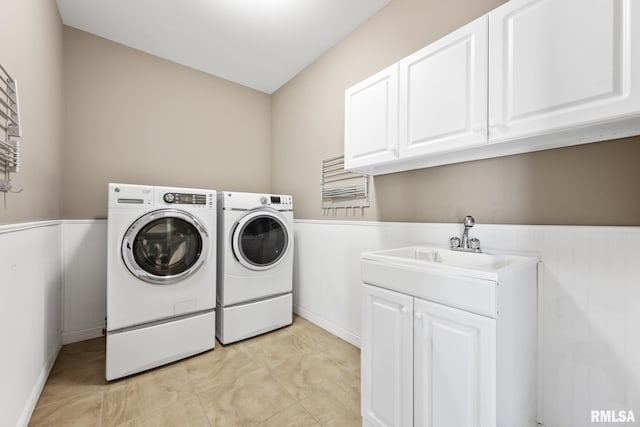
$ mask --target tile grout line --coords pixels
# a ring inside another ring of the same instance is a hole
[[[101,405],[98,422],[98,426],[101,427],[102,427],[102,424],[104,409],[105,392],[103,390],[101,393]]]
[[[197,398],[201,408],[207,420],[209,427],[214,427],[213,423],[212,425],[212,420],[210,419],[208,414],[200,396],[203,393],[196,393],[195,396]]]

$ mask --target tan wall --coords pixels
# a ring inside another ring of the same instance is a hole
[[[319,201],[319,168],[321,159],[343,153],[343,99],[344,89],[499,5],[502,0],[464,1],[396,0],[273,95],[272,97],[70,28],[62,27],[54,2],[1,0],[0,28],[6,37],[0,37],[0,61],[19,80],[22,124],[22,171],[14,176],[15,188],[25,190],[20,194],[8,194],[6,208],[0,204],[0,224],[62,218],[101,218],[106,216],[106,183],[113,181],[251,191],[270,191],[294,194],[297,218],[324,218]],[[373,179],[372,205],[360,219],[391,221],[458,221],[469,212],[481,223],[640,225],[640,188],[640,137],[628,139],[381,176]]]
[[[6,195],[6,208],[0,192],[0,224],[26,222],[60,218],[60,193],[62,126],[62,26],[55,1],[29,0],[0,0],[0,62],[18,83],[22,130],[21,147],[21,171],[11,176],[15,190],[23,189],[22,193]]]
[[[503,0],[466,0],[454,2],[443,0],[394,0],[388,6],[278,91],[272,97],[272,191],[294,195],[296,218],[317,219],[357,219],[391,221],[458,222],[467,214],[474,215],[478,223],[640,225],[640,168],[636,165],[640,157],[640,137],[413,171],[374,177],[373,182],[372,208],[365,209],[365,216],[353,216],[353,211],[325,217],[320,207],[319,172],[321,159],[343,154],[344,89],[498,6]]]
[[[185,67],[65,26],[64,31],[64,86],[66,106],[64,121],[65,136],[63,194],[63,217],[68,218],[106,218],[107,182],[117,182],[207,188],[223,190],[270,192],[270,99],[269,95]]]

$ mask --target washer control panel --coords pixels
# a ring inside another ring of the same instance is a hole
[[[282,211],[293,211],[293,199],[291,195],[268,194],[262,193],[232,192],[218,192],[218,198],[221,208],[225,210],[249,210],[264,207],[268,207]]]
[[[269,206],[276,208],[280,207],[283,208],[292,208],[292,196],[270,195],[261,195],[259,200],[262,205]]]
[[[176,193],[168,192],[163,195],[164,202],[172,204],[179,204],[202,205],[207,205],[207,194]]]

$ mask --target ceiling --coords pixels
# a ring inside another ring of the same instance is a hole
[[[392,0],[56,0],[64,24],[177,63],[271,94],[283,85]]]

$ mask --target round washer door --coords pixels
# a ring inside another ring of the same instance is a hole
[[[250,213],[241,218],[235,226],[232,237],[232,246],[235,257],[244,266],[253,270],[265,270],[274,267],[282,260],[289,250],[291,244],[290,231],[276,211],[259,210]]]
[[[142,280],[154,284],[170,284],[175,283],[190,275],[198,269],[207,257],[209,245],[209,237],[206,229],[197,218],[187,212],[174,209],[164,209],[150,212],[137,219],[129,228],[125,234],[122,243],[122,257],[125,264],[132,274]]]

